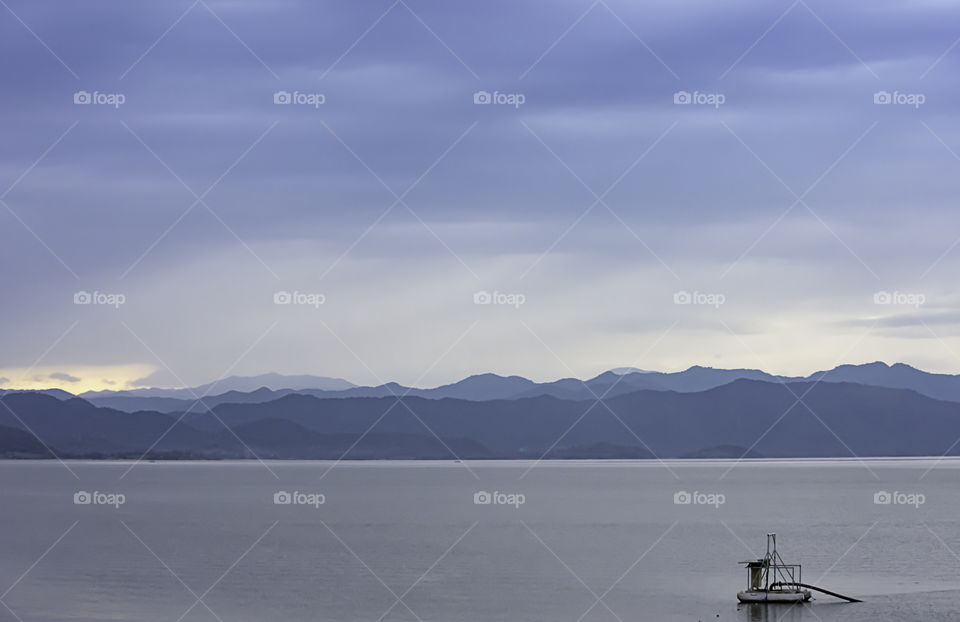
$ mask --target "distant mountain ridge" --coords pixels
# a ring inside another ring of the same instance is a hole
[[[421,397],[389,398],[362,397],[329,399],[294,393],[266,403],[225,403],[214,407],[214,413],[167,414],[143,411],[132,413],[97,407],[80,398],[62,400],[40,393],[11,393],[0,398],[8,408],[0,408],[0,450],[14,457],[51,457],[25,434],[35,434],[58,455],[69,457],[137,457],[152,447],[150,457],[360,459],[604,458],[756,457],[911,456],[960,455],[960,403],[933,399],[910,389],[894,389],[844,382],[774,382],[741,379],[700,392],[641,390],[606,398],[602,407],[593,400],[566,400],[547,395],[527,398],[475,401],[452,398],[430,399]]]
[[[831,370],[817,372],[808,376],[806,380],[817,380],[821,378],[831,382],[849,382],[894,388],[910,389],[933,398],[952,401],[960,401],[960,375],[938,374],[923,371],[902,363],[887,365],[881,361],[862,365],[841,365]]]
[[[960,375],[929,373],[901,363],[890,365],[880,362],[857,365],[847,364],[801,377],[780,376],[753,369],[718,369],[696,365],[680,372],[658,372],[622,368],[605,372],[586,380],[570,378],[540,383],[518,376],[502,376],[490,373],[473,375],[456,382],[432,388],[407,387],[393,382],[376,386],[357,386],[343,379],[309,375],[291,376],[272,374],[245,377],[235,376],[189,389],[145,389],[87,392],[79,395],[93,404],[129,412],[144,410],[168,413],[190,411],[199,412],[224,403],[264,403],[295,393],[321,398],[390,397],[402,395],[432,399],[450,398],[477,401],[526,398],[547,395],[566,400],[588,400],[603,396],[614,397],[639,390],[690,392],[704,391],[741,379],[749,379],[770,382],[853,382],[866,385],[913,390],[932,398],[960,402]],[[74,396],[56,388],[40,391],[63,400]],[[0,395],[16,391],[0,389]]]
[[[100,391],[89,391],[78,394],[79,397],[88,398],[114,397],[118,396],[131,397],[157,397],[181,399],[187,399],[206,394],[214,389],[221,393],[230,391],[249,392],[265,387],[273,390],[288,389],[299,390],[303,389],[342,390],[357,386],[341,378],[309,375],[285,375],[274,373],[267,373],[254,376],[231,376],[209,383],[190,388],[148,388],[117,391],[108,390]]]
[[[612,370],[586,380],[567,378],[551,382],[539,383],[517,376],[502,376],[490,373],[474,375],[457,382],[430,388],[411,388],[393,382],[377,386],[356,386],[344,380],[311,376],[290,377],[270,375],[273,387],[261,386],[248,390],[234,389],[203,397],[203,404],[198,403],[191,390],[147,389],[118,392],[95,392],[80,394],[93,404],[131,412],[142,410],[165,412],[201,411],[225,403],[264,403],[295,393],[321,398],[388,397],[403,395],[433,399],[451,398],[478,401],[501,399],[517,399],[547,395],[568,400],[588,400],[602,396],[613,397],[640,390],[691,392],[705,391],[740,379],[749,379],[770,382],[849,382],[880,387],[910,389],[932,398],[960,402],[960,375],[932,374],[901,363],[891,365],[875,362],[861,365],[841,365],[830,370],[819,371],[804,377],[777,376],[756,369],[717,369],[695,365],[681,372],[659,372],[623,369]],[[255,376],[238,380],[226,379],[214,386],[250,386],[266,376]],[[323,378],[327,386],[349,385],[342,388],[282,387],[283,383],[303,386],[316,378]],[[211,385],[193,388],[198,396]],[[298,382],[286,382],[284,378],[296,378]],[[57,397],[70,397],[64,392],[58,392]]]
[[[0,389],[0,397],[10,393],[34,393],[43,394],[60,399],[67,399],[75,397],[73,394],[63,390],[55,388],[48,389]]]

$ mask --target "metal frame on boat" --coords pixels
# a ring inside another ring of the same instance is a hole
[[[747,567],[747,590],[738,592],[737,597],[742,603],[793,603],[809,601],[812,592],[802,587],[802,568],[800,564],[786,564],[777,552],[776,543],[776,533],[767,533],[767,551],[765,556],[759,560],[740,562]]]

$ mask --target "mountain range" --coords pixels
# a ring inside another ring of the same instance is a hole
[[[62,391],[5,391],[0,400],[0,455],[14,457],[139,457],[148,451],[151,458],[453,459],[520,458],[619,458],[865,456],[954,455],[960,452],[960,377],[932,374],[901,364],[872,363],[865,365],[847,365],[801,378],[774,376],[758,370],[726,370],[695,366],[678,373],[614,370],[584,381],[571,378],[540,384],[521,377],[483,374],[431,389],[409,388],[394,383],[364,388],[333,378],[270,375],[271,386],[245,391],[234,389],[196,401],[210,386],[181,389],[190,395],[137,391],[71,395]],[[268,378],[224,379],[223,386],[247,388]]]
[[[490,373],[474,375],[457,382],[432,388],[413,388],[394,383],[372,386],[358,386],[342,379],[317,376],[286,376],[274,374],[246,377],[236,376],[193,388],[87,392],[77,395],[93,404],[130,412],[148,410],[167,413],[191,411],[200,412],[217,405],[229,403],[265,403],[294,393],[322,398],[381,397],[407,396],[434,399],[451,398],[475,401],[532,397],[547,395],[567,400],[582,400],[616,396],[644,389],[664,391],[691,392],[704,391],[740,379],[748,379],[779,383],[802,382],[847,382],[891,388],[910,389],[929,397],[951,401],[960,401],[960,375],[933,374],[899,363],[892,365],[876,362],[862,365],[843,365],[801,377],[780,376],[753,369],[722,369],[694,366],[680,372],[653,372],[625,368],[609,371],[587,380],[569,378],[539,383],[517,376],[502,376]],[[55,389],[46,392],[60,398],[72,397],[68,392]]]

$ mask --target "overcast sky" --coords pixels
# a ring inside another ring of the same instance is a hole
[[[902,361],[933,371],[956,373],[960,367],[960,297],[956,291],[960,230],[959,8],[946,2],[626,2],[622,0],[525,2],[324,2],[217,0],[153,3],[107,2],[47,3],[7,0],[0,10],[0,127],[0,261],[3,267],[0,386],[57,386],[69,390],[205,383],[226,374],[313,373],[365,384],[391,380],[432,386],[485,370],[543,380],[626,366],[672,371],[696,364],[804,374],[845,362]]]

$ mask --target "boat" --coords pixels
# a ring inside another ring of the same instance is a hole
[[[757,560],[740,562],[747,567],[747,589],[737,593],[738,601],[745,603],[797,603],[810,601],[811,593],[802,582],[802,568],[800,564],[786,564],[776,550],[776,533],[767,533],[767,551],[764,557]]]
[[[739,562],[747,566],[747,589],[737,593],[738,600],[743,603],[802,603],[811,600],[811,590],[854,603],[862,602],[862,600],[802,582],[802,568],[800,564],[786,564],[777,552],[776,533],[767,533],[767,551],[764,557],[757,560]]]

